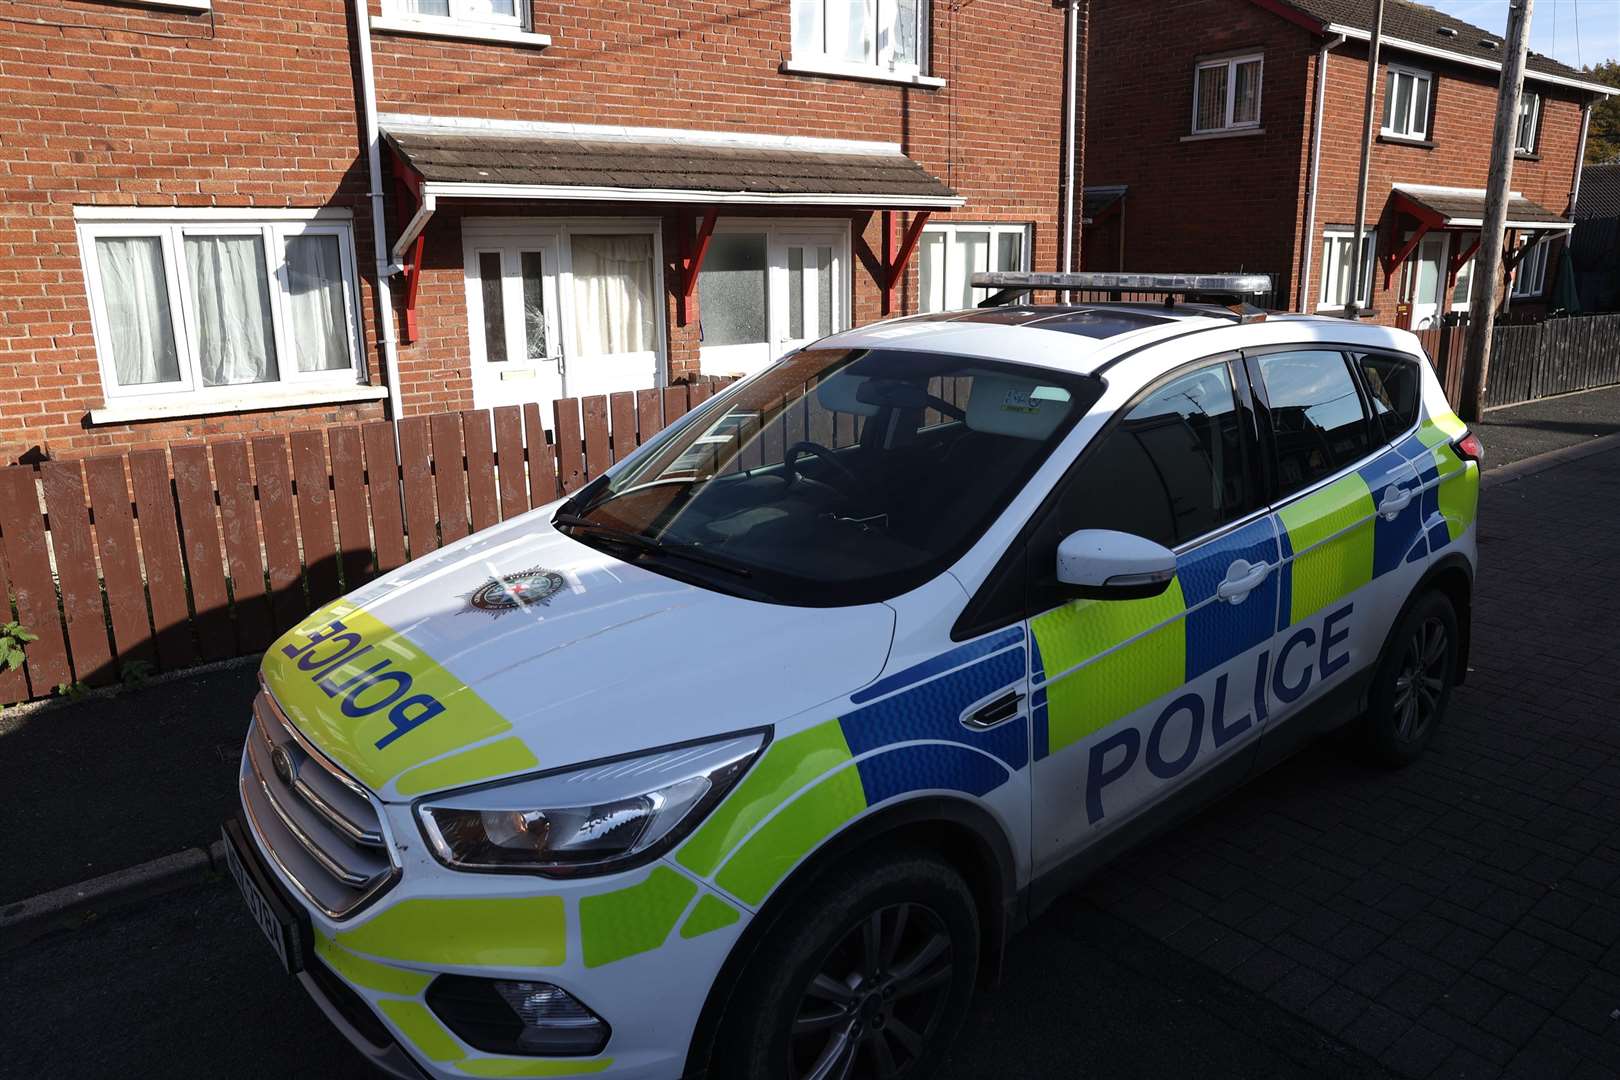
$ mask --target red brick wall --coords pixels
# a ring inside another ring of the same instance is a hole
[[[1294,243],[1303,194],[1310,63],[1316,46],[1311,34],[1245,0],[1184,0],[1173,5],[1121,0],[1094,0],[1087,55],[1090,66],[1085,177],[1087,186],[1126,184],[1123,269],[1139,271],[1258,271],[1294,277]],[[1251,50],[1264,52],[1260,134],[1191,140],[1195,63],[1206,56]],[[1113,220],[1087,231],[1085,265],[1091,269],[1119,269],[1119,223]]]
[[[780,64],[792,54],[788,1],[692,3],[625,0],[533,0],[533,30],[550,35],[554,45],[541,50],[380,33],[373,36],[381,112],[524,121],[592,123],[894,142],[967,198],[967,206],[933,220],[1031,222],[1034,226],[1033,267],[1055,270],[1061,251],[1057,214],[1060,197],[1064,12],[1043,0],[934,0],[931,73],[948,81],[945,88],[929,89],[781,73]],[[466,375],[467,329],[459,217],[441,208],[429,229],[420,310],[421,341],[400,353],[406,411],[473,402]],[[686,328],[676,326],[674,297],[665,295],[669,366],[674,379],[697,371],[697,297]],[[646,205],[616,208],[600,206],[532,208],[542,214],[665,216],[665,260],[679,250],[672,208]],[[853,325],[880,318],[880,289],[857,257],[852,259]],[[916,263],[913,259],[892,313],[916,310]],[[881,250],[880,215],[872,215],[862,234],[875,253]],[[459,213],[512,215],[523,208],[466,206]],[[826,212],[771,209],[770,216],[816,216]],[[896,214],[897,232],[910,216]]]
[[[374,404],[91,427],[87,414],[103,400],[73,219],[74,204],[170,206],[353,208],[361,266],[370,264],[369,215],[343,0],[301,0],[296,6],[269,0],[217,0],[212,15],[81,0],[12,1],[0,22],[0,271],[0,462],[37,447],[60,457],[106,448],[152,445],[217,433],[284,429],[381,414]],[[363,299],[363,324],[372,322],[370,292]]]
[[[104,403],[72,213],[75,204],[247,207],[348,207],[354,214],[364,340],[372,382],[380,382],[376,314],[369,284],[373,254],[354,61],[346,0],[214,0],[214,11],[200,14],[93,0],[15,1],[0,23],[0,255],[0,462],[38,447],[56,457],[238,431],[275,430],[383,414],[379,403],[112,425],[90,425],[89,412]],[[1063,13],[1044,0],[934,0],[931,71],[949,84],[936,90],[780,73],[779,64],[791,52],[788,0],[726,0],[696,5],[676,0],[533,0],[533,26],[555,42],[543,50],[379,33],[373,37],[382,111],[740,131],[897,142],[970,200],[959,219],[1034,222],[1036,267],[1055,268],[1060,159]],[[420,301],[421,340],[402,349],[402,388],[409,412],[470,405],[459,213],[447,206],[430,228]],[[675,376],[696,369],[696,327],[676,328],[670,301],[668,355]],[[852,272],[855,323],[879,317],[877,285],[857,263]],[[915,263],[897,297],[897,312],[915,308]],[[875,251],[881,247],[875,216],[864,233]],[[672,217],[666,223],[666,255],[676,251]]]
[[[1371,226],[1385,220],[1379,244],[1388,245],[1392,239],[1386,211],[1394,183],[1429,184],[1483,189],[1487,184],[1497,92],[1497,73],[1395,53],[1396,62],[1431,72],[1435,86],[1429,148],[1377,141],[1376,129],[1383,117],[1388,54],[1380,70],[1375,102],[1375,140],[1370,161],[1367,220]],[[1353,225],[1363,126],[1367,53],[1364,47],[1348,46],[1329,55],[1320,188],[1309,299],[1312,310],[1320,293],[1322,228],[1329,224]],[[1544,95],[1538,160],[1515,160],[1511,188],[1553,212],[1566,213],[1573,181],[1581,111],[1578,94],[1533,81],[1526,85]],[[1386,291],[1381,267],[1374,279],[1373,307],[1379,322],[1394,324],[1402,274],[1396,272]]]

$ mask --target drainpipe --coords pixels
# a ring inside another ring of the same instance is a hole
[[[1076,143],[1082,126],[1077,115],[1080,0],[1067,0],[1065,106],[1069,129],[1066,136],[1063,166],[1064,204],[1063,214],[1064,228],[1061,271],[1074,272],[1074,242],[1078,224],[1076,220]]]
[[[1345,35],[1339,34],[1323,42],[1317,57],[1312,123],[1310,160],[1307,185],[1304,248],[1300,274],[1296,309],[1300,314],[1307,311],[1308,291],[1313,264],[1324,108],[1327,71],[1326,66],[1329,52],[1346,42]]]
[[[1582,118],[1578,142],[1572,188],[1569,198],[1569,213],[1573,215],[1580,191],[1583,172],[1584,158],[1593,104],[1590,100],[1582,106]]]
[[[369,0],[353,0],[360,68],[362,104],[369,171],[369,182],[376,269],[375,293],[382,343],[382,368],[388,391],[389,418],[397,423],[403,414],[399,375],[398,344],[390,279],[392,270],[387,235],[382,170],[380,131],[377,118],[375,82],[369,24]]]

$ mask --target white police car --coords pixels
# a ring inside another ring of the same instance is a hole
[[[333,1021],[375,1064],[400,1077],[927,1077],[1011,933],[1080,875],[1326,730],[1352,722],[1373,755],[1400,764],[1424,749],[1466,667],[1480,448],[1448,408],[1414,336],[1387,328],[1202,305],[1001,306],[892,321],[823,340],[711,400],[573,497],[441,550],[310,616],[269,651],[241,772],[243,817],[227,825],[232,869],[267,935]],[[1253,279],[986,275],[1010,295],[1038,284],[1243,293]]]

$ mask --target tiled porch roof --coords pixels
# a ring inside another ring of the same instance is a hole
[[[1443,219],[1445,227],[1478,227],[1484,218],[1486,194],[1483,189],[1442,188],[1419,185],[1395,185],[1395,195]],[[1507,219],[1507,228],[1568,230],[1572,224],[1567,218],[1523,196],[1514,195],[1510,198]]]
[[[586,137],[571,135],[494,133],[403,128],[386,130],[385,137],[406,164],[428,184],[466,186],[465,193],[512,197],[532,188],[537,198],[669,198],[675,201],[941,208],[962,204],[953,189],[900,151],[831,152],[818,148],[681,140]]]

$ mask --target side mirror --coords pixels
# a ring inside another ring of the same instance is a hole
[[[1057,579],[1068,593],[1087,599],[1114,600],[1139,599],[1161,595],[1176,575],[1176,557],[1168,548],[1140,536],[1111,530],[1082,530],[1066,537],[1059,545],[1057,555]]]

